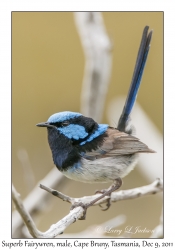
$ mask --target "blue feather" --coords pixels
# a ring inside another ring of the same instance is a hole
[[[134,104],[135,103],[139,87],[140,87],[141,81],[145,66],[147,58],[149,51],[152,34],[152,31],[147,35],[149,27],[147,26],[146,26],[143,32],[142,38],[138,54],[134,71],[133,76],[128,94],[122,113],[119,120],[117,128],[118,130],[126,132],[125,130],[127,125],[128,120]]]
[[[140,86],[141,81],[144,70],[145,65],[146,63],[147,57],[149,50],[149,46],[146,51],[145,52],[145,53],[142,63],[140,67],[140,72],[138,72],[138,77],[135,83],[134,81],[133,84],[131,86],[130,95],[128,97],[127,102],[126,104],[124,113],[128,116],[130,115],[128,114],[130,114],[134,104],[137,96],[138,90]]]
[[[70,119],[73,118],[77,117],[82,116],[82,114],[74,112],[66,111],[62,112],[56,113],[50,116],[47,122],[51,123],[62,122]]]
[[[64,134],[67,138],[72,139],[73,139],[77,140],[82,139],[88,136],[88,134],[83,126],[75,124],[71,124],[65,127],[57,128],[60,132],[60,133]]]
[[[84,145],[86,143],[91,141],[97,137],[105,133],[109,126],[110,125],[104,124],[99,124],[97,129],[87,140],[80,143],[80,145]]]

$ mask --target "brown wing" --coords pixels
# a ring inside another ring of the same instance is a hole
[[[110,156],[115,155],[120,155],[138,153],[152,153],[156,152],[148,148],[148,146],[142,142],[137,138],[135,136],[129,135],[125,133],[112,128],[109,128],[107,132],[108,134],[108,138],[107,136],[101,148],[102,150],[106,151],[106,155]]]
[[[117,155],[124,155],[136,153],[152,153],[156,152],[150,149],[149,149],[147,145],[143,143],[137,138],[131,135],[129,135],[123,132],[121,132],[116,129],[112,128],[108,128],[107,132],[105,132],[109,135],[104,139],[103,145],[96,150],[95,150],[91,152],[86,152],[84,156],[88,158],[88,157],[92,157],[98,158],[99,156],[102,157],[109,157]]]

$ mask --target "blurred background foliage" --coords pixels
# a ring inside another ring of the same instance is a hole
[[[46,121],[51,114],[65,110],[80,111],[80,98],[85,61],[82,48],[75,24],[73,12],[12,12],[12,175],[13,183],[23,199],[28,195],[36,183],[40,180],[54,167],[50,150],[47,141],[47,134],[45,129],[40,129],[35,126],[38,122]],[[108,106],[111,100],[127,93],[132,75],[142,31],[145,25],[149,25],[154,30],[150,53],[137,100],[161,133],[163,129],[163,12],[103,12],[104,23],[113,45],[112,51],[113,59],[112,73],[104,110],[103,123],[109,123],[106,114]],[[78,232],[93,224],[99,224],[121,213],[127,215],[127,223],[120,228],[124,229],[126,225],[139,226],[152,230],[159,222],[162,201],[161,196],[157,195],[134,200],[123,201],[115,204],[106,212],[102,212],[99,207],[89,208],[86,221],[79,221],[68,228],[65,233]],[[51,224],[59,220],[69,212],[70,205],[51,196],[46,210],[46,207],[36,220],[38,228],[42,231],[47,230]],[[74,197],[79,197],[93,194],[96,189],[101,189],[109,186],[109,184],[96,184],[90,185],[69,180],[64,182],[60,191]],[[131,188],[149,184],[137,167],[133,172],[124,179],[123,189]],[[150,237],[149,233],[135,234],[134,237]]]

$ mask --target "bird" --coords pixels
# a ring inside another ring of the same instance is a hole
[[[86,209],[105,196],[109,196],[106,208],[102,210],[106,210],[111,206],[110,199],[111,193],[121,187],[123,178],[133,170],[137,162],[139,153],[154,153],[155,151],[151,149],[133,134],[135,130],[131,122],[130,115],[136,99],[149,51],[152,34],[152,29],[148,34],[149,26],[145,26],[142,37],[137,57],[134,71],[129,90],[123,110],[119,119],[117,127],[112,127],[107,124],[99,124],[90,117],[87,117],[80,113],[69,111],[64,111],[56,113],[50,116],[46,122],[38,123],[37,127],[46,127],[48,134],[48,142],[52,153],[53,161],[59,171],[67,177],[76,181],[89,183],[108,182],[113,182],[109,188],[96,192],[102,194],[100,196],[89,203],[85,208]]]

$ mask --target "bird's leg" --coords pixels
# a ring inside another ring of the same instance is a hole
[[[85,205],[84,204],[80,202],[81,203],[75,203],[75,204],[71,206],[71,210],[78,206],[81,206],[84,210],[83,216],[79,219],[82,220],[84,220],[86,216],[86,214],[87,208],[91,206],[98,201],[104,197],[107,196],[111,196],[111,193],[120,188],[122,184],[122,182],[121,178],[116,178],[118,179],[115,179],[112,185],[107,189],[105,189],[101,191],[97,191],[98,193],[102,193],[102,195],[95,199],[90,202],[89,204]],[[111,205],[110,200],[111,198],[109,197],[109,200],[107,202],[107,208],[101,210],[103,210],[103,211],[107,210],[110,206]]]
[[[90,206],[92,205],[99,200],[106,196],[109,196],[108,200],[107,198],[107,203],[106,208],[102,208],[103,212],[104,211],[108,210],[111,204],[110,199],[111,201],[111,193],[115,191],[121,187],[122,183],[122,182],[121,178],[116,178],[118,179],[115,179],[112,185],[107,189],[102,190],[98,190],[94,193],[101,193],[102,195],[94,200],[87,205]],[[101,205],[100,206],[101,208]]]
[[[100,207],[102,211],[104,211],[108,210],[111,204],[111,194],[112,193],[108,194],[109,198],[107,198],[106,203],[106,209],[105,207],[104,209],[102,204],[99,204]],[[96,194],[100,193],[103,194],[109,190],[107,189],[103,189],[105,190],[98,190],[94,193]],[[112,186],[111,184],[110,189]]]
[[[100,204],[98,205],[100,206],[102,211],[104,211],[108,210],[111,204],[110,200],[111,202],[111,193],[107,195],[110,197],[106,200],[106,208],[102,208],[104,207]],[[112,184],[108,189],[98,190],[94,193],[97,194],[99,194],[97,193],[103,194],[112,188],[114,184]]]

